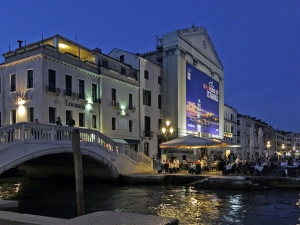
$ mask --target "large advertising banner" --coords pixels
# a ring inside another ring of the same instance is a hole
[[[219,83],[187,62],[186,63],[186,129],[189,131],[198,132],[202,132],[214,135],[219,135]]]

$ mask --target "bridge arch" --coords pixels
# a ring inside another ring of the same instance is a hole
[[[30,160],[41,156],[59,153],[73,153],[72,144],[70,138],[73,130],[78,128],[56,126],[47,124],[39,124],[23,122],[4,127],[0,127],[0,174],[5,171],[15,166]],[[117,143],[99,132],[94,130],[83,129],[79,128],[81,141],[80,144],[81,154],[87,156],[104,165],[108,170],[110,174],[110,177],[117,178],[121,173],[124,174],[151,171],[153,168],[152,160],[147,156],[142,153],[136,152],[123,144]],[[56,136],[57,132],[63,132],[65,139],[57,140]],[[40,134],[33,137],[36,132]]]

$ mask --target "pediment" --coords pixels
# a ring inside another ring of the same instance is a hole
[[[215,49],[209,37],[205,28],[203,27],[194,27],[193,25],[193,27],[181,30],[178,30],[178,36],[179,36],[185,41],[190,44],[195,48],[202,54],[221,68],[223,69],[223,67]]]

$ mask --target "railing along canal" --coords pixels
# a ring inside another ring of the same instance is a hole
[[[28,140],[34,140],[38,141],[42,140],[57,141],[72,141],[72,135],[73,127],[52,125],[48,124],[32,123],[26,122],[18,123],[6,126],[0,127],[0,147],[9,145],[13,143]],[[106,149],[113,152],[117,154],[121,154],[125,155],[131,159],[136,162],[141,162],[145,164],[150,167],[152,167],[152,161],[149,157],[142,153],[136,152],[126,145],[119,143],[117,143],[112,140],[98,131],[80,128],[76,128],[80,130],[80,141],[90,143],[94,143],[100,145]]]

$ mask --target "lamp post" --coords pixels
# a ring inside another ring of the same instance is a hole
[[[164,127],[161,129],[163,136],[166,140],[167,142],[170,136],[171,137],[173,133],[174,130],[170,124],[171,124],[169,120],[167,120],[166,123],[166,127]],[[166,160],[167,159],[168,149],[167,150],[166,154],[163,153],[163,151],[161,152],[162,156],[162,158],[161,156],[162,160]]]
[[[170,124],[170,122],[168,119],[166,122],[166,127],[163,127],[162,129],[162,133],[164,137],[166,140],[167,142],[170,136],[171,137],[173,133],[174,130]]]

